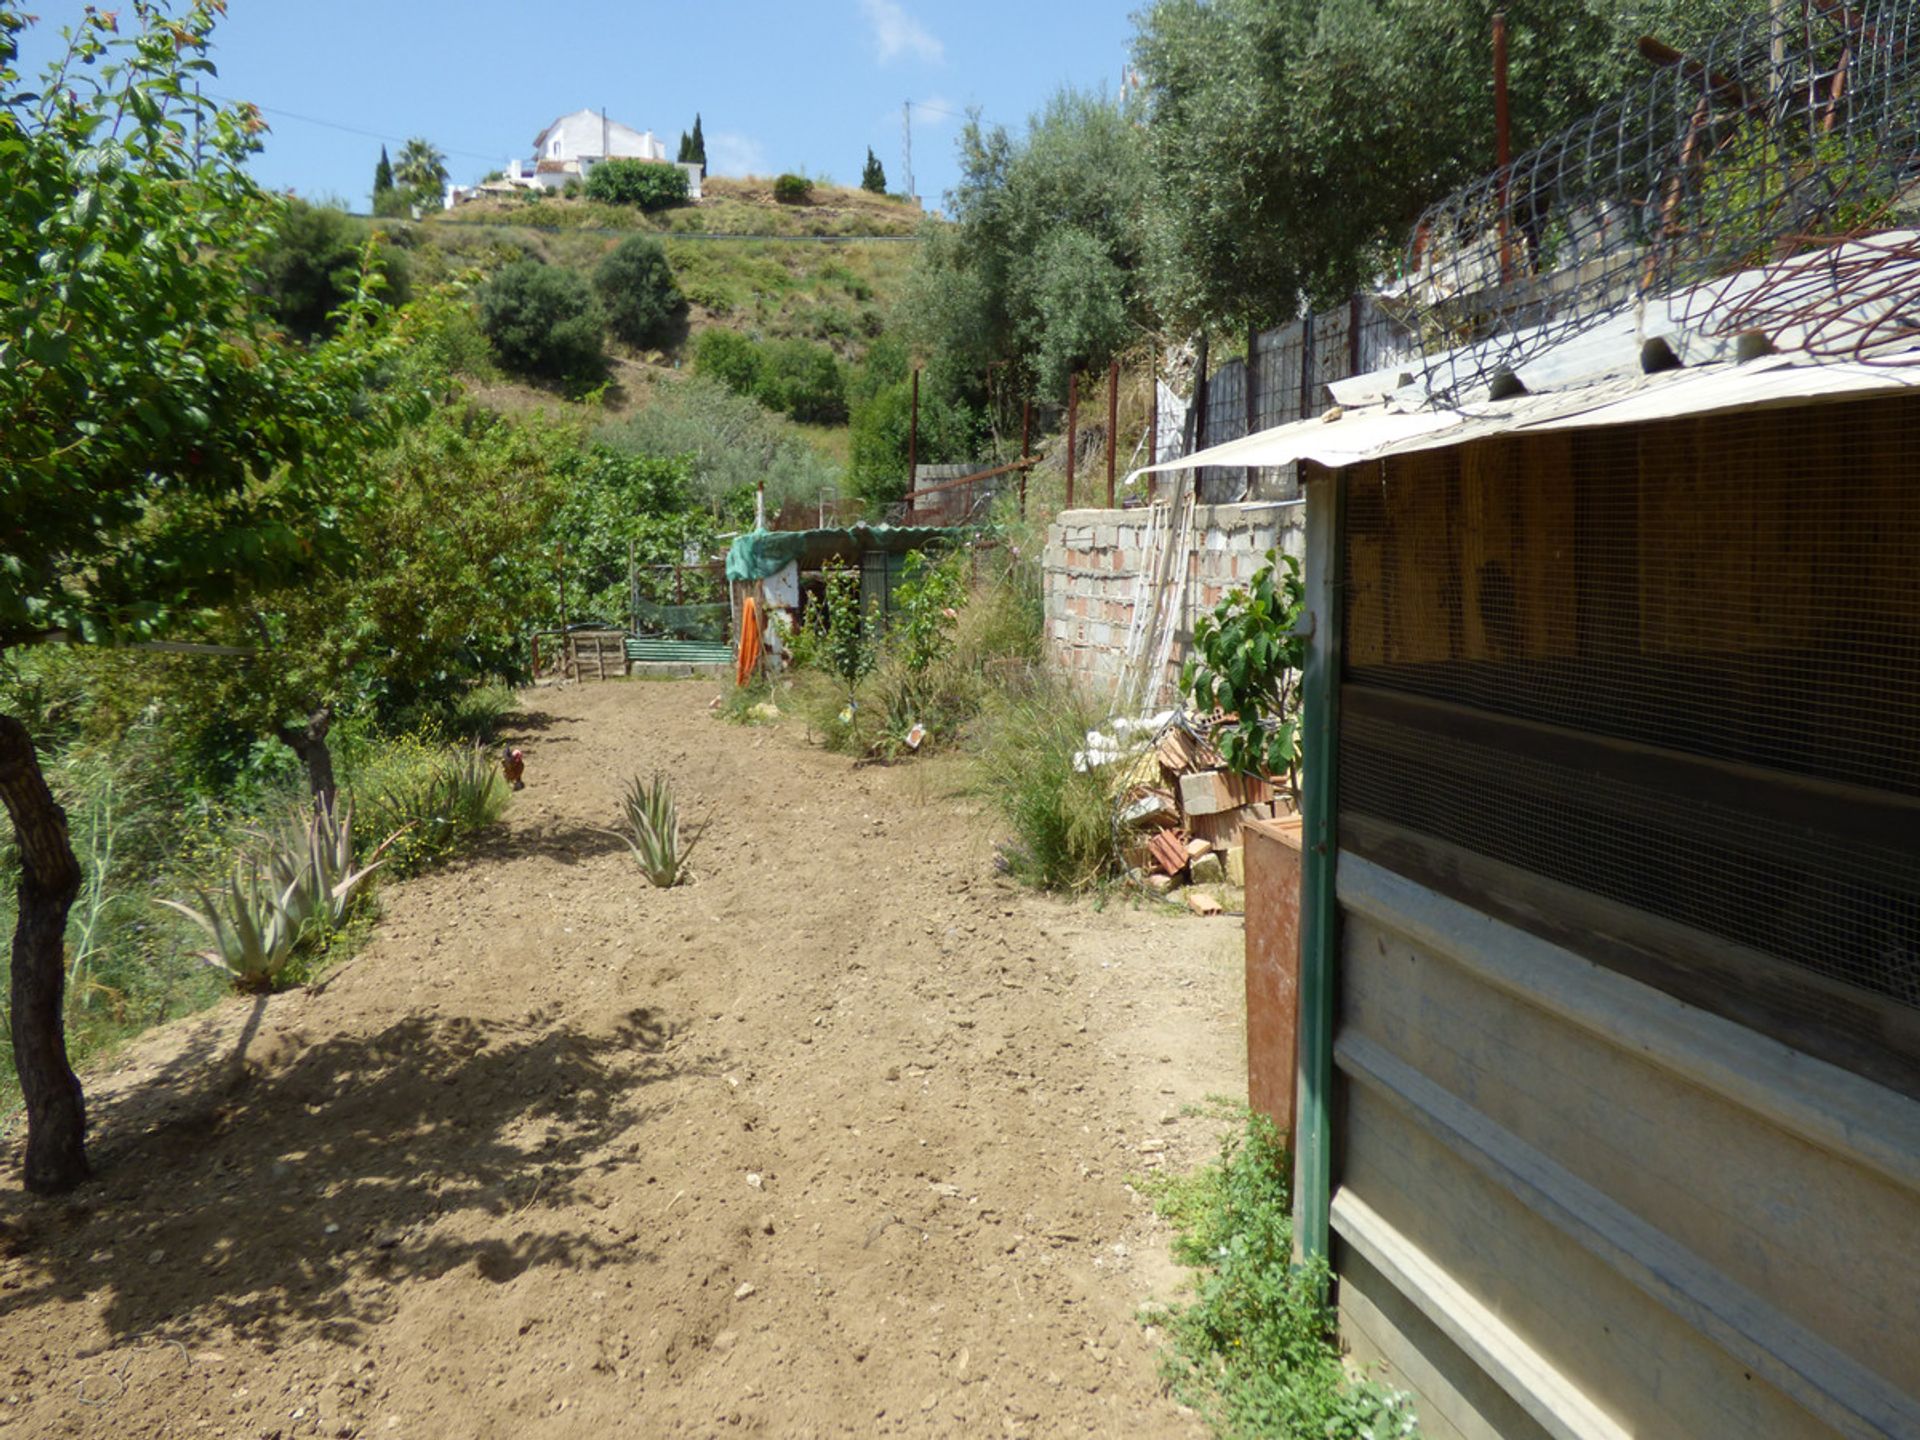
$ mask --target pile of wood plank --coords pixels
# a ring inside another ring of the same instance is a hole
[[[1241,829],[1247,821],[1293,813],[1290,795],[1268,779],[1230,773],[1202,731],[1177,718],[1158,736],[1153,748],[1136,761],[1122,783],[1118,813],[1126,835],[1126,861],[1148,888],[1165,895],[1181,884],[1244,886]]]

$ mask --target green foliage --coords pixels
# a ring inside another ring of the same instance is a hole
[[[859,572],[836,560],[829,561],[823,572],[824,593],[806,612],[803,624],[792,639],[795,664],[813,666],[836,678],[850,690],[873,669],[879,653],[872,618],[861,605]]]
[[[692,133],[682,132],[676,159],[682,163],[696,163],[704,167],[707,162],[707,158],[700,116],[697,112]]]
[[[961,606],[967,602],[968,553],[956,550],[934,561],[923,550],[908,554],[893,599],[895,614],[886,642],[910,672],[923,673],[950,652]]]
[[[903,379],[878,386],[867,400],[855,405],[852,414],[847,484],[849,491],[876,508],[901,498],[908,488],[908,451],[912,420],[911,381]],[[976,412],[922,377],[916,459],[924,464],[972,460],[979,438],[979,420]]]
[[[783,173],[774,179],[773,194],[776,201],[782,204],[799,205],[810,203],[813,197],[814,185],[812,180],[802,175]]]
[[[390,865],[400,874],[413,874],[451,855],[460,845],[496,821],[508,806],[509,790],[494,759],[478,745],[446,750],[418,742],[391,748],[380,767],[353,782],[360,813],[369,819],[368,833],[389,834]]]
[[[884,167],[869,146],[860,183],[862,189],[871,193],[885,195],[887,188]]]
[[[608,329],[619,339],[634,346],[659,345],[668,339],[684,303],[659,240],[635,235],[618,244],[594,270],[594,287],[607,318]]]
[[[394,173],[386,147],[383,143],[374,175],[372,194],[376,201],[379,197],[392,191],[394,187]]]
[[[715,517],[692,504],[689,466],[685,457],[661,458],[595,444],[568,459],[562,468],[567,497],[552,521],[547,552],[562,546],[570,616],[589,616],[614,624],[625,624],[629,609],[627,583],[629,553],[648,577],[647,567],[680,563],[689,545],[704,553],[714,547]],[[671,598],[671,582],[649,576],[644,598],[660,602]]]
[[[141,12],[147,28],[122,37],[112,14],[88,12],[57,68],[29,92],[13,67],[24,15],[0,10],[0,147],[8,182],[0,188],[0,488],[0,510],[9,538],[0,571],[0,648],[58,628],[87,639],[146,634],[248,591],[292,583],[340,547],[338,490],[351,482],[359,454],[388,431],[404,396],[370,397],[366,381],[392,351],[370,327],[375,312],[364,291],[349,305],[338,341],[309,350],[279,344],[256,298],[255,259],[280,217],[280,203],[256,186],[245,166],[262,126],[251,107],[221,108],[195,93],[217,7],[204,0],[173,21]]]
[[[687,203],[690,192],[688,176],[678,165],[628,158],[613,158],[594,164],[586,179],[585,194],[590,199],[610,204],[634,206],[645,212],[652,212]]]
[[[1199,617],[1194,634],[1195,657],[1182,668],[1181,687],[1202,711],[1217,710],[1237,718],[1216,728],[1213,738],[1228,768],[1246,774],[1296,777],[1298,762],[1298,681],[1305,662],[1305,637],[1296,630],[1304,605],[1304,588],[1297,559],[1271,551],[1247,588],[1234,588],[1210,613]]]
[[[1396,268],[1410,227],[1422,209],[1457,185],[1493,168],[1487,7],[1476,0],[1386,0],[1369,6],[1324,0],[1159,0],[1140,15],[1133,59],[1140,75],[1152,174],[1145,228],[1152,290],[1164,324],[1268,325],[1295,317],[1303,295],[1318,309]],[[1509,11],[1513,147],[1518,154],[1587,112],[1616,91],[1634,61],[1633,38],[1652,33],[1683,49],[1741,7],[1743,0],[1647,0],[1607,7],[1586,0],[1548,0]],[[1419,104],[1382,103],[1384,97],[1412,95]]]
[[[739,394],[752,397],[767,409],[805,423],[837,423],[847,418],[845,376],[831,349],[799,339],[757,341],[733,331],[715,328],[703,331],[695,344],[694,373],[718,381]]]
[[[1239,1123],[1224,1137],[1218,1162],[1189,1177],[1155,1177],[1142,1186],[1180,1233],[1173,1246],[1175,1259],[1197,1271],[1193,1301],[1148,1315],[1166,1329],[1174,1351],[1164,1362],[1176,1396],[1202,1413],[1222,1437],[1279,1437],[1283,1440],[1415,1440],[1418,1432],[1409,1401],[1374,1384],[1349,1382],[1336,1343],[1334,1317],[1322,1299],[1327,1281],[1324,1264],[1294,1268],[1289,1187],[1290,1158],[1272,1121],[1233,1105],[1224,1112]]]
[[[404,305],[411,296],[410,266],[405,252],[336,209],[289,200],[260,263],[260,289],[269,313],[291,335],[306,342],[333,334],[365,281],[365,263],[371,255],[373,272],[382,279],[381,298],[390,305]]]
[[[656,773],[648,783],[635,776],[630,783],[622,804],[625,831],[622,835],[646,878],[657,888],[670,888],[686,879],[686,862],[700,836],[697,831],[690,839],[683,837],[671,782],[665,775]]]
[[[475,685],[460,695],[448,708],[445,724],[446,733],[478,746],[494,738],[503,720],[520,710],[519,697],[511,687],[497,680]]]
[[[1003,849],[1003,860],[1014,875],[1043,889],[1068,891],[1086,889],[1118,873],[1120,858],[1109,780],[1098,767],[1076,768],[1073,757],[1085,749],[1087,733],[1107,719],[1072,682],[1042,668],[1030,672],[1023,687],[1007,692],[987,717],[987,731],[976,763],[978,788],[1014,831],[1014,841]]]
[[[1109,99],[1066,90],[1053,97],[1019,140],[1000,127],[969,121],[959,137],[961,178],[951,195],[952,225],[927,228],[901,310],[907,337],[924,354],[943,393],[978,401],[987,365],[1011,358],[1043,394],[1063,395],[1069,368],[1100,368],[1149,316],[1140,276],[1144,242],[1140,221],[1148,174],[1141,130],[1122,107]]]
[[[682,458],[687,462],[690,492],[712,517],[736,528],[752,521],[756,482],[765,481],[767,504],[774,511],[791,498],[811,502],[839,479],[834,469],[786,420],[724,386],[698,376],[658,388],[651,404],[596,432],[597,441],[616,450],[658,458]]]
[[[586,280],[578,273],[528,260],[506,266],[483,286],[479,295],[480,323],[502,365],[524,376],[566,381],[586,381],[604,374],[603,317]]]

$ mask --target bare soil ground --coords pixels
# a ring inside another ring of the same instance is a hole
[[[0,1435],[123,1437],[850,1435],[1197,1435],[1197,1423],[1163,1395],[1140,1301],[1173,1285],[1163,1230],[1127,1177],[1202,1158],[1214,1134],[1180,1105],[1244,1085],[1237,923],[1032,897],[993,874],[990,825],[961,794],[954,761],[856,770],[787,729],[742,731],[710,715],[711,682],[599,684],[534,692],[519,726],[530,780],[503,823],[470,858],[385,892],[386,914],[367,950],[317,989],[243,1001],[151,1034],[92,1084],[97,1181],[61,1201],[32,1201],[18,1190],[13,1156],[0,1195]],[[677,775],[687,813],[711,818],[687,887],[654,891],[608,833],[626,776],[658,767]]]

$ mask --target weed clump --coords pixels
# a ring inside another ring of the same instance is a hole
[[[1150,1322],[1164,1327],[1172,1347],[1163,1367],[1176,1396],[1203,1414],[1217,1434],[1226,1437],[1277,1437],[1281,1440],[1417,1440],[1418,1432],[1408,1399],[1374,1383],[1352,1381],[1340,1359],[1333,1315],[1323,1300],[1328,1276],[1323,1262],[1296,1268],[1292,1262],[1290,1157],[1273,1122],[1240,1106],[1225,1106],[1224,1111],[1238,1122],[1223,1140],[1219,1160],[1190,1176],[1155,1177],[1139,1184],[1179,1232],[1172,1249],[1177,1261],[1196,1270],[1192,1302],[1148,1312]]]

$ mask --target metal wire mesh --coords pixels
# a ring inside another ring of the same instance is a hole
[[[1626,431],[1491,440],[1348,471],[1340,787],[1345,843],[1386,862],[1472,880],[1474,901],[1527,926],[1580,910],[1527,893],[1528,876],[1613,908],[1554,937],[1611,964],[1628,934],[1654,983],[1859,1069],[1890,1060],[1908,1087],[1920,1072],[1920,586],[1920,501],[1909,458],[1920,444],[1920,400],[1898,399],[1667,422]]]
[[[1639,48],[1653,69],[1640,84],[1553,139],[1430,208],[1415,227],[1398,296],[1426,348],[1428,388],[1440,396],[1459,396],[1651,296],[1677,295],[1730,272],[1779,261],[1810,244],[1884,227],[1915,175],[1920,146],[1920,69],[1915,0],[1805,0],[1755,14],[1691,55],[1646,38]],[[1682,319],[1703,329],[1732,332],[1755,318],[1714,314],[1717,292],[1686,296]],[[1845,291],[1820,290],[1818,267],[1802,267],[1795,303],[1848,309]]]

